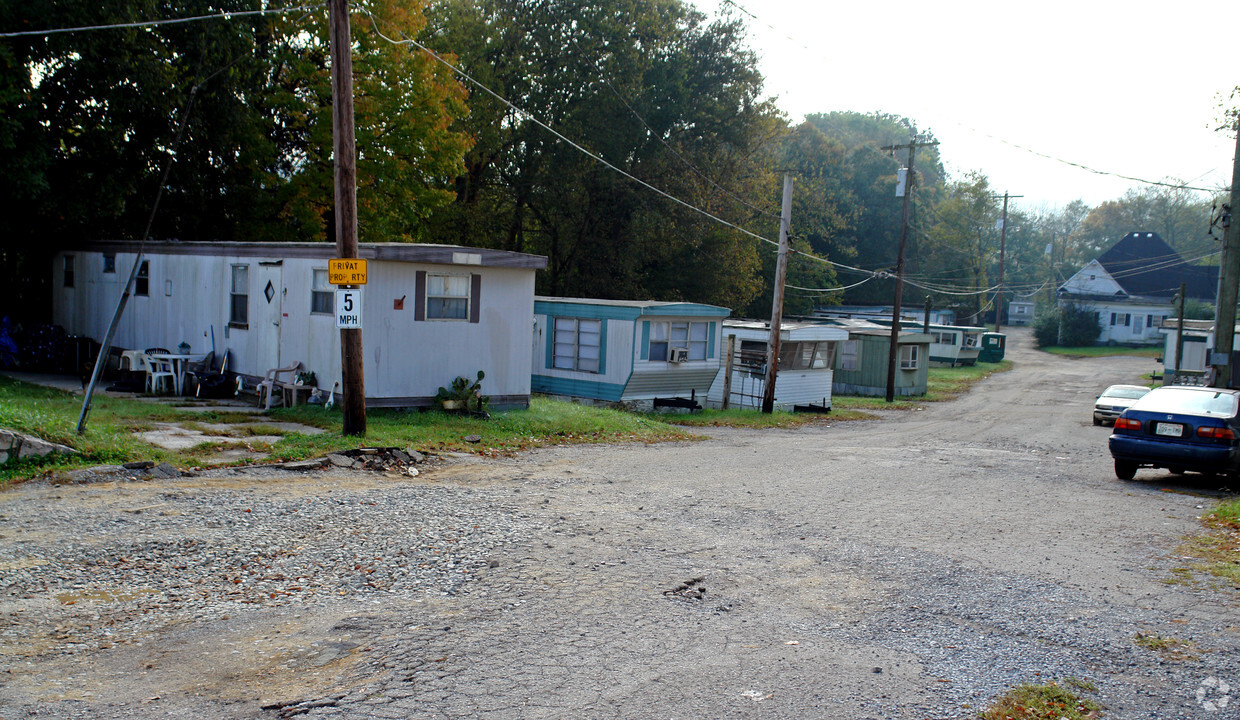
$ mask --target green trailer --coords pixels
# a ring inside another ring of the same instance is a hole
[[[979,362],[997,363],[1003,360],[1005,353],[1005,349],[1007,336],[1002,333],[988,332],[982,334],[982,346],[978,358]]]

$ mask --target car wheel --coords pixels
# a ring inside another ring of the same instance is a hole
[[[1136,462],[1117,459],[1114,461],[1115,473],[1118,479],[1123,480],[1132,480],[1135,476],[1137,469],[1137,464]]]
[[[1093,417],[1093,425],[1095,426],[1099,426],[1103,424],[1101,418],[1100,420],[1097,416]]]

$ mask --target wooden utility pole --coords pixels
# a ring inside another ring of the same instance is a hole
[[[1236,150],[1233,159],[1233,177],[1229,206],[1225,209],[1224,222],[1224,244],[1220,262],[1220,279],[1216,315],[1214,355],[1209,362],[1215,369],[1214,387],[1229,387],[1232,379],[1230,360],[1234,344],[1234,332],[1238,291],[1240,280],[1240,223],[1235,221],[1235,214],[1240,211],[1240,123],[1238,121]]]
[[[725,410],[729,409],[732,389],[732,373],[735,361],[736,341],[736,336],[733,334],[727,336],[727,347],[725,359],[723,390],[721,409]]]
[[[1010,196],[1006,191],[1003,196],[1003,207],[1001,221],[1001,238],[997,290],[995,298],[995,333],[999,333],[1001,329],[1001,318],[1003,307],[1002,300],[1005,257],[1008,201],[1010,197],[1024,197],[1022,196]]]
[[[350,21],[347,0],[329,0],[329,26],[333,103],[334,171],[334,206],[337,253],[340,258],[358,258],[356,171]],[[340,332],[342,365],[343,417],[343,434],[363,437],[366,433],[366,415],[364,381],[362,329],[341,328]]]
[[[909,160],[906,172],[902,217],[902,229],[899,244],[896,271],[891,334],[889,348],[885,402],[894,402],[896,367],[898,360],[898,341],[900,329],[900,319],[906,247],[911,214],[911,203],[915,185],[915,153],[919,144],[914,137],[908,144],[884,147],[885,150],[909,149]],[[937,145],[937,142],[921,144],[924,145]]]
[[[793,184],[792,175],[785,174],[784,178],[779,237],[778,253],[774,286],[772,314],[767,352],[767,361],[762,408],[762,413],[771,414],[773,410],[780,345],[780,335],[786,273]]]

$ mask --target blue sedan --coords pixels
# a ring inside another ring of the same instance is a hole
[[[1188,470],[1205,473],[1234,473],[1240,470],[1240,391],[1190,386],[1168,386],[1154,389],[1137,401],[1116,419],[1109,443],[1117,478],[1131,481],[1139,467],[1165,468],[1176,474]]]

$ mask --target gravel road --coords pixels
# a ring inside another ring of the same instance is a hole
[[[1014,684],[1077,678],[1113,719],[1240,718],[1240,593],[1202,576],[1186,575],[1175,547],[1222,492],[1218,485],[1143,469],[1134,483],[1115,480],[1106,448],[1107,429],[1092,427],[1089,408],[1100,388],[1153,370],[1148,358],[1063,359],[1031,351],[1027,334],[1017,331],[1008,352],[1018,369],[983,382],[964,398],[873,421],[832,423],[790,431],[709,430],[710,439],[694,443],[549,449],[502,460],[453,459],[412,478],[348,472],[218,471],[194,478],[80,485],[25,484],[0,494],[0,717],[7,718],[545,718],[965,718]],[[1139,634],[1175,639],[1169,651],[1138,646]]]

